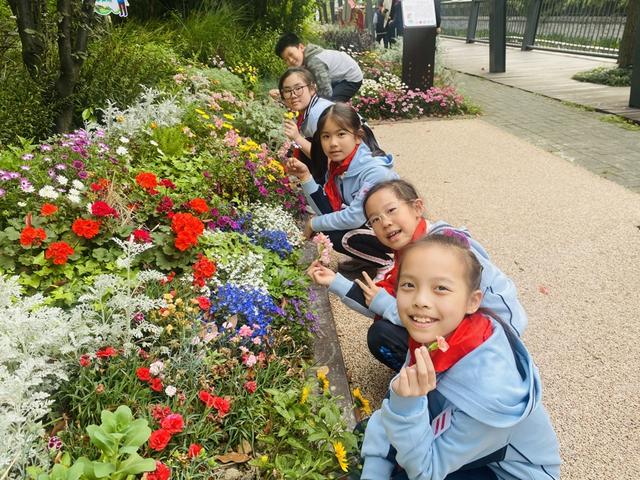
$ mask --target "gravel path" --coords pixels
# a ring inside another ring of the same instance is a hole
[[[373,128],[381,145],[395,156],[397,172],[417,186],[426,202],[429,219],[443,219],[457,226],[465,225],[486,248],[495,263],[516,281],[522,302],[530,317],[524,339],[542,373],[544,400],[560,440],[563,463],[563,479],[572,480],[615,478],[640,479],[640,376],[640,323],[637,318],[640,308],[640,196],[538,148],[479,119],[466,119],[384,124]],[[386,390],[392,373],[375,361],[366,348],[366,331],[371,321],[344,307],[337,299],[330,298],[351,387],[359,386],[377,408]]]

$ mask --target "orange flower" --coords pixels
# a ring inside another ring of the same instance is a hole
[[[54,205],[49,203],[46,203],[42,205],[41,210],[40,212],[42,216],[48,216],[52,215],[58,211],[58,207]]]
[[[201,198],[195,198],[188,202],[189,207],[194,211],[198,213],[207,213],[209,209],[205,200]]]
[[[34,228],[31,226],[26,226],[22,231],[20,237],[20,242],[25,248],[34,244],[38,246],[46,239],[46,235],[45,231],[41,228]]]
[[[45,259],[52,259],[53,263],[57,265],[62,265],[66,263],[68,259],[68,256],[73,255],[74,251],[72,247],[68,244],[63,241],[61,242],[55,242],[50,245],[47,249],[45,253]]]
[[[135,180],[138,185],[145,189],[153,189],[158,186],[158,182],[157,178],[154,173],[145,172],[141,172],[136,176]]]
[[[198,238],[204,230],[204,224],[196,217],[189,213],[177,213],[172,218],[172,229],[176,235],[175,246],[178,250],[183,251],[198,243]]]
[[[99,233],[100,223],[99,221],[89,220],[79,218],[74,221],[72,226],[72,230],[77,236],[86,238],[90,239],[94,237]]]

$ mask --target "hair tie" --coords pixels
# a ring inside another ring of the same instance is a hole
[[[459,231],[452,229],[444,229],[441,233],[445,236],[453,238],[460,242],[465,248],[470,249],[470,243],[466,235]]]

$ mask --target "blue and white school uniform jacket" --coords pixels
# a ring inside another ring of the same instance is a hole
[[[541,384],[538,370],[518,336],[512,349],[501,325],[492,319],[493,333],[487,340],[437,377],[436,389],[424,397],[400,397],[390,389],[390,396],[368,421],[361,453],[364,459],[362,480],[376,480],[389,479],[394,465],[389,459],[390,447],[396,449],[395,459],[404,469],[411,480],[439,480],[469,464],[488,466],[500,480],[559,480],[560,462],[558,442],[547,413],[541,402]]]
[[[434,223],[428,223],[427,235],[440,233],[446,229],[453,229],[466,235],[469,241],[471,249],[483,267],[480,289],[483,293],[481,308],[489,310],[502,320],[511,326],[521,336],[527,327],[528,319],[526,313],[518,299],[517,290],[513,281],[491,262],[487,253],[482,245],[471,237],[467,229],[463,227],[456,229],[445,222],[439,221]],[[378,292],[368,309],[364,300],[364,296],[359,286],[338,273],[328,290],[339,296],[346,305],[362,314],[372,317],[378,315],[401,327],[402,323],[398,315],[396,298],[383,289]]]
[[[314,95],[304,113],[304,118],[300,130],[301,134],[306,138],[312,138],[316,132],[319,118],[326,109],[332,106],[335,102]]]
[[[398,178],[397,174],[393,169],[393,160],[391,155],[381,156],[373,156],[368,146],[363,141],[356,152],[348,168],[343,175],[336,177],[336,182],[345,206],[339,211],[323,214],[319,204],[327,201],[324,193],[323,186],[318,185],[313,178],[302,183],[302,188],[308,203],[318,216],[312,218],[311,225],[315,232],[342,230],[351,230],[363,226],[366,220],[363,208],[363,199],[369,189],[378,183],[389,180]]]

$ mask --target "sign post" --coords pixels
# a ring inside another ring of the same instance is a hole
[[[402,0],[403,24],[404,22],[402,81],[410,88],[425,91],[433,86],[436,42],[436,17],[434,0]]]

